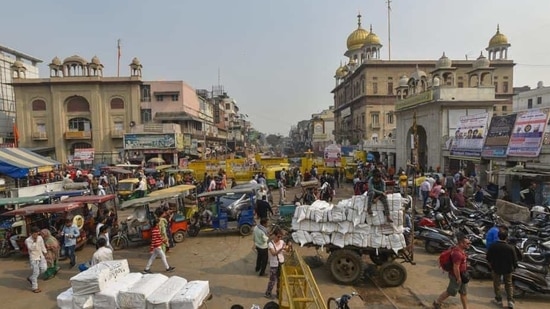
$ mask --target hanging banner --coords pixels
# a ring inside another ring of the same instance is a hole
[[[550,108],[545,108],[544,109],[540,109],[518,112],[515,124],[507,150],[507,156],[538,157],[541,149],[543,134],[546,129]]]
[[[482,157],[497,158],[505,158],[508,146],[510,139],[514,126],[516,119],[517,114],[512,114],[504,116],[493,116],[490,123],[482,153]]]
[[[94,148],[75,148],[74,151],[73,160],[76,161],[86,161],[83,163],[87,164],[91,164],[94,159],[94,152],[95,154]]]
[[[340,145],[332,144],[325,147],[324,152],[324,156],[325,166],[330,167],[340,167],[341,165],[341,149]]]
[[[462,116],[460,117],[457,129],[454,134],[454,140],[452,144],[450,154],[456,156],[467,156],[480,157],[483,149],[484,140],[488,117],[488,113],[483,113],[481,114]]]

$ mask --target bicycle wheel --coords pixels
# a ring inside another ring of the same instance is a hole
[[[338,303],[336,299],[332,297],[329,297],[327,303],[327,308],[330,309],[338,309],[340,308]]]

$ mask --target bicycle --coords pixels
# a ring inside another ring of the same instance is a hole
[[[327,308],[330,309],[350,309],[349,305],[348,307],[348,303],[352,298],[353,297],[357,296],[362,300],[364,299],[356,292],[352,292],[350,296],[350,294],[345,294],[338,298],[330,297],[327,301]]]

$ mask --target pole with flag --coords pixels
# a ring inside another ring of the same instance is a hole
[[[388,60],[391,60],[391,18],[391,4],[392,0],[386,0],[387,4],[387,18],[388,26],[387,24],[388,36]]]
[[[117,77],[120,77],[120,68],[121,50],[121,41],[119,38],[117,41]]]
[[[13,119],[13,129],[14,143],[14,147],[16,148],[18,147],[19,135],[19,134],[15,119]]]

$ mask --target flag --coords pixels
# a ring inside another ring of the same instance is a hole
[[[119,60],[120,60],[121,54],[121,41],[119,38],[117,41],[117,45],[118,53],[117,55]]]
[[[13,126],[13,131],[14,141],[15,147],[18,147],[19,135],[19,134],[16,123],[14,121]]]

